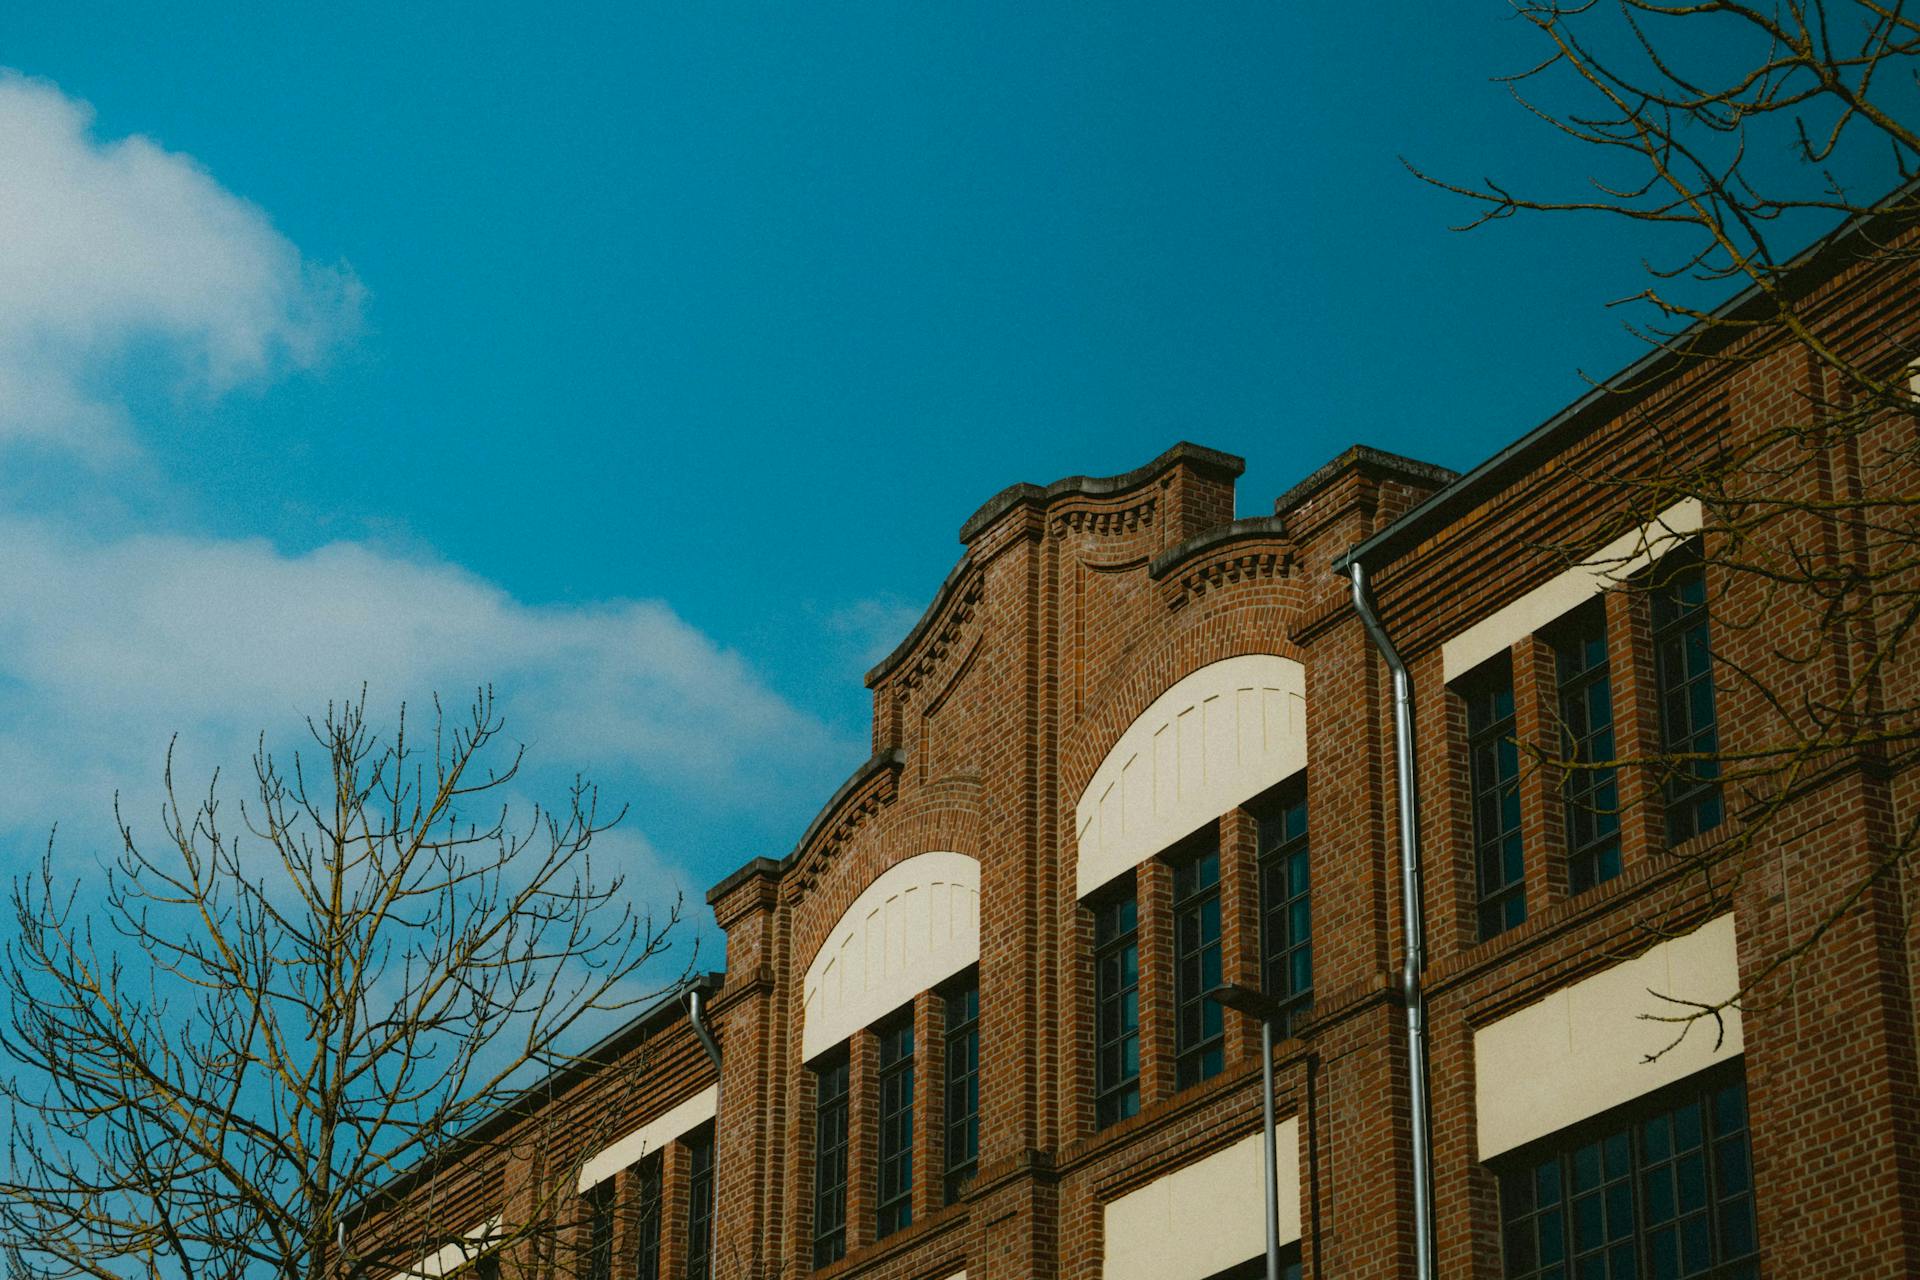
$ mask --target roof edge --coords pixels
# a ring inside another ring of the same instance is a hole
[[[1278,516],[1256,516],[1237,519],[1217,526],[1165,550],[1153,557],[1148,566],[1149,578],[1157,581],[1185,561],[1224,544],[1255,538],[1287,538],[1284,520]]]
[[[1580,435],[1646,396],[1661,390],[1686,360],[1712,353],[1748,335],[1723,329],[1724,322],[1744,319],[1765,306],[1765,296],[1758,285],[1750,285],[1660,348],[1650,351],[1380,530],[1333,559],[1331,569],[1345,575],[1353,562],[1362,561],[1376,569],[1405,553],[1430,526],[1480,502],[1483,492],[1535,467],[1540,455],[1556,453]],[[1920,224],[1920,179],[1894,190],[1872,211],[1855,215],[1798,253],[1783,272],[1791,284],[1799,285],[1822,270],[1838,270],[1832,260],[1859,241]]]
[[[1006,487],[981,506],[960,528],[960,542],[969,543],[1009,509],[1022,504],[1042,504],[1066,495],[1105,496],[1142,486],[1181,462],[1225,472],[1236,478],[1245,472],[1244,458],[1188,441],[1180,441],[1141,467],[1111,477],[1068,476],[1043,487],[1029,483],[1019,483]]]

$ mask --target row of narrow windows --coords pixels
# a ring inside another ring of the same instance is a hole
[[[1660,752],[1673,760],[1660,783],[1667,841],[1674,845],[1719,825],[1724,811],[1715,754],[1718,748],[1705,577],[1697,554],[1682,550],[1648,572],[1654,672]],[[1555,698],[1563,772],[1560,799],[1567,891],[1577,895],[1621,873],[1620,793],[1616,773],[1612,670],[1604,599],[1595,599],[1542,633],[1554,654]],[[1478,936],[1485,941],[1517,926],[1528,918],[1520,796],[1521,754],[1516,738],[1514,674],[1510,655],[1501,655],[1456,682],[1455,691],[1465,709]]]
[[[912,1223],[915,1181],[916,1049],[913,1010],[910,1006],[873,1028],[876,1063],[869,1116],[876,1143],[873,1194],[875,1239],[889,1236]],[[939,1171],[942,1202],[953,1203],[963,1194],[977,1169],[979,1145],[979,989],[976,969],[940,990],[944,1117],[939,1147],[943,1167]],[[855,1104],[850,1044],[841,1044],[814,1063],[815,1105],[814,1223],[813,1262],[818,1268],[845,1256],[848,1236],[851,1112]]]
[[[664,1280],[662,1239],[669,1200],[663,1151],[642,1159],[631,1171],[634,1233],[629,1251],[631,1266],[616,1266],[616,1179],[607,1178],[588,1190],[583,1198],[585,1215],[585,1264],[580,1273],[588,1280],[615,1280],[616,1275],[641,1280]],[[714,1207],[714,1125],[710,1122],[677,1140],[684,1149],[686,1205],[681,1242],[683,1254],[677,1273],[683,1280],[711,1280]],[[488,1257],[480,1261],[478,1280],[498,1280],[497,1262],[490,1272]]]
[[[1207,994],[1221,985],[1223,974],[1220,836],[1212,824],[1163,855],[1172,870],[1174,1073],[1176,1088],[1186,1088],[1220,1073],[1226,1064],[1222,1007]],[[1295,779],[1253,806],[1256,831],[1264,991],[1284,1011],[1277,1033],[1287,1035],[1311,1012],[1312,960],[1307,813],[1304,780]],[[1102,1128],[1138,1113],[1140,1106],[1139,912],[1136,886],[1129,877],[1092,898],[1095,1031],[1095,1119]]]

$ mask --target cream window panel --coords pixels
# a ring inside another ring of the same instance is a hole
[[[578,1190],[582,1193],[715,1117],[717,1110],[718,1088],[716,1084],[685,1100],[594,1155],[583,1164],[578,1179]]]
[[[954,852],[928,852],[907,859],[883,871],[842,915],[807,969],[803,983],[802,1057],[808,1061],[979,959],[979,865],[974,858]]]
[[[1592,598],[1621,583],[1683,543],[1700,530],[1703,520],[1701,503],[1689,498],[1663,511],[1655,520],[1614,540],[1585,561],[1560,574],[1442,644],[1444,680],[1450,682]]]
[[[451,1243],[433,1253],[423,1256],[408,1268],[392,1273],[396,1280],[437,1280],[452,1273],[484,1253],[492,1239],[499,1234],[501,1219],[498,1214],[469,1229],[462,1240]]]
[[[1277,655],[1247,655],[1214,663],[1191,673],[1170,687],[1122,734],[1079,799],[1076,812],[1078,894],[1082,898],[1231,809],[1306,767],[1305,683],[1302,665]]]
[[[1703,1003],[1723,1001],[1739,990],[1734,918],[1730,913],[1551,995],[1475,1032],[1476,1097],[1479,1159],[1486,1160],[1611,1109],[1743,1053],[1742,1024],[1738,1008],[1724,1013],[1725,1034],[1717,1048],[1712,1020],[1693,1026],[1678,1046],[1648,1062],[1679,1030],[1675,1024],[1647,1020],[1644,1015],[1668,1016],[1686,1009],[1659,996]]]
[[[1264,1157],[1262,1135],[1258,1130],[1233,1146],[1165,1175],[1108,1203],[1104,1209],[1104,1280],[1198,1280],[1265,1254]],[[1298,1119],[1289,1119],[1276,1126],[1280,1244],[1301,1238]]]

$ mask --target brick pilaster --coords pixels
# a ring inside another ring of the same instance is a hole
[[[1174,1036],[1175,1006],[1172,923],[1172,870],[1166,862],[1154,857],[1136,867],[1138,937],[1141,1107],[1145,1108],[1175,1092]]]
[[[849,1039],[849,1128],[846,1238],[848,1253],[875,1240],[878,1183],[878,1037],[870,1030],[862,1029]]]

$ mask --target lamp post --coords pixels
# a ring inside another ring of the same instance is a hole
[[[1225,983],[1206,993],[1216,1002],[1246,1016],[1259,1019],[1262,1029],[1262,1057],[1267,1280],[1280,1280],[1277,1166],[1277,1141],[1274,1116],[1273,1042],[1275,1025],[1285,1017],[1285,1008],[1262,992],[1239,984]]]

